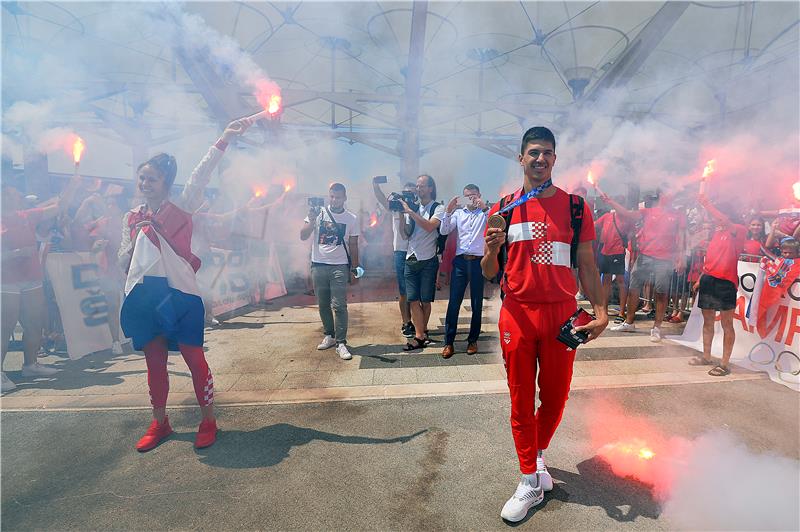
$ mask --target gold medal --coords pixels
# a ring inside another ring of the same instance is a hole
[[[496,214],[492,214],[494,215],[489,216],[487,220],[487,228],[497,228],[503,231],[506,229],[506,222],[503,216]]]

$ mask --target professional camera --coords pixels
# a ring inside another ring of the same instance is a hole
[[[388,200],[389,210],[397,212],[403,212],[404,210],[400,200],[403,200],[412,210],[416,210],[418,207],[416,204],[417,200],[416,193],[409,191],[404,191],[400,193],[393,192],[389,195]]]
[[[317,209],[324,207],[325,203],[325,199],[321,197],[309,197],[308,199],[308,203],[309,207]]]

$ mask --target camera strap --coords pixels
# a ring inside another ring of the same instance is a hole
[[[339,223],[334,219],[333,215],[328,206],[326,206],[325,209],[331,221],[335,226],[337,231],[337,245],[342,245],[345,251],[347,259],[348,269],[352,268],[352,263],[349,251],[347,246],[344,240],[344,234],[346,230],[342,230]]]

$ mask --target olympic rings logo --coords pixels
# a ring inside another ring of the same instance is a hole
[[[783,350],[776,354],[775,350],[770,345],[765,342],[759,342],[753,346],[748,354],[748,360],[756,365],[767,366],[774,364],[773,367],[778,373],[778,377],[782,380],[789,381],[782,376],[785,374],[795,376],[800,375],[800,356],[789,350]],[[769,350],[769,360],[759,354],[765,350],[761,349],[756,353],[756,349],[762,346]]]

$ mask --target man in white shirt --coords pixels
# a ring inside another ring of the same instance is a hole
[[[435,294],[435,283],[439,265],[436,249],[439,233],[438,229],[444,214],[444,207],[436,201],[436,183],[430,175],[420,175],[417,181],[417,194],[420,204],[417,211],[401,200],[404,207],[404,230],[400,234],[409,235],[405,267],[405,278],[407,298],[410,304],[411,317],[415,330],[415,335],[405,346],[404,351],[411,351],[424,348],[430,341],[427,334],[427,327]]]
[[[457,245],[450,285],[450,294],[445,322],[445,343],[442,353],[444,359],[450,358],[454,353],[454,343],[457,330],[459,312],[468,283],[470,288],[472,316],[467,341],[467,354],[473,355],[478,352],[477,340],[481,331],[484,279],[480,265],[484,252],[484,236],[487,220],[487,207],[481,197],[479,186],[469,183],[463,190],[463,196],[466,200],[466,206],[457,209],[459,197],[454,197],[447,206],[440,228],[441,234],[448,234],[457,229]]]
[[[388,198],[380,188],[381,178],[385,183],[385,178],[375,177],[373,181],[373,192],[379,204],[392,215],[393,246],[395,271],[399,290],[399,306],[402,320],[401,333],[407,338],[413,337],[415,333],[413,324],[411,320],[410,307],[406,296],[405,273],[405,263],[408,244],[407,236],[403,234],[403,212],[390,209]],[[403,188],[403,192],[416,193],[416,185],[412,182],[407,182]]]
[[[358,247],[359,225],[357,216],[344,208],[346,197],[346,187],[340,183],[333,183],[329,190],[329,205],[321,209],[314,207],[310,208],[300,235],[302,241],[306,241],[313,233],[312,252],[312,276],[325,336],[316,349],[323,350],[336,346],[336,351],[341,359],[348,360],[353,358],[346,345],[348,322],[347,297],[347,284],[358,282],[353,271],[359,263]]]

